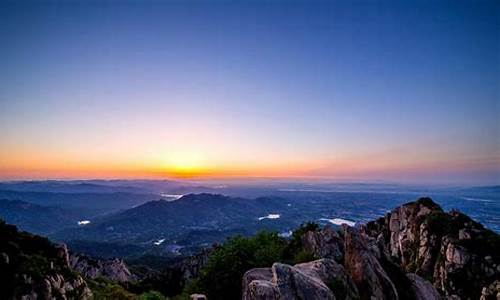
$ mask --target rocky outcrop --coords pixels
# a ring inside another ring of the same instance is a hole
[[[325,284],[336,299],[392,299],[495,299],[500,299],[500,237],[465,215],[455,211],[445,212],[429,198],[423,198],[416,201],[400,206],[383,217],[357,228],[345,226],[337,231],[330,227],[305,233],[301,238],[303,248],[314,255],[324,259],[294,266],[275,264],[269,269],[254,269],[247,272],[243,280],[243,299],[328,299],[333,296],[324,288]],[[341,283],[332,286],[332,282]],[[316,292],[310,292],[313,286]],[[346,292],[339,295],[339,291]]]
[[[500,280],[495,280],[494,282],[489,285],[482,288],[480,300],[496,300],[500,299]]]
[[[72,269],[78,272],[87,278],[94,279],[98,277],[103,277],[113,281],[124,282],[135,280],[135,279],[122,259],[116,258],[104,260],[101,260],[78,254],[71,254],[68,259]]]
[[[374,298],[377,299],[399,299],[398,293],[394,284],[391,280],[379,261],[376,257],[373,251],[371,251],[366,240],[368,238],[361,234],[357,229],[344,227],[345,237],[345,267],[352,279],[358,287],[361,298],[366,299]]]
[[[210,253],[214,250],[212,249],[206,249],[196,255],[188,257],[177,263],[172,266],[172,267],[180,272],[182,280],[187,281],[198,276],[200,272],[202,267],[206,265],[208,261]]]
[[[0,299],[22,299],[26,300],[37,299],[90,299],[92,294],[86,283],[80,275],[72,271],[68,262],[69,258],[66,246],[54,244],[45,238],[20,231],[14,226],[5,224],[1,219],[0,222]]]
[[[478,299],[481,295],[482,288],[489,285],[500,277],[500,239],[498,235],[485,228],[465,215],[457,211],[445,212],[429,198],[422,198],[415,202],[408,203],[395,209],[384,217],[364,225],[363,231],[373,238],[379,238],[388,249],[391,255],[406,272],[413,272],[431,281],[441,294],[449,298]]]
[[[424,222],[427,216],[433,213],[443,214],[442,209],[429,198],[422,198],[415,202],[408,203],[397,208],[383,218],[368,223],[364,229],[370,235],[376,237],[380,236],[384,239],[391,256],[398,258],[400,265],[406,270],[411,272],[424,273],[432,272],[433,264],[435,260],[435,254],[439,246],[437,239],[436,233],[430,230],[427,222]],[[417,260],[420,263],[416,265]]]
[[[271,268],[255,268],[246,272],[243,278],[242,283],[243,299],[275,299],[277,295],[272,283],[273,273]]]
[[[58,274],[47,275],[40,279],[38,279],[29,275],[23,275],[22,279],[28,288],[24,291],[16,296],[23,300],[52,299],[91,299],[92,294],[82,277],[78,276],[69,279],[62,275],[57,273]]]
[[[248,300],[265,299],[267,300],[278,299],[358,299],[357,289],[346,273],[343,267],[331,259],[323,259],[311,262],[292,266],[275,262],[271,268],[266,268],[252,269],[245,274],[243,280],[243,299]]]
[[[316,257],[326,258],[330,258],[334,259],[338,262],[342,262],[344,249],[343,248],[343,240],[340,235],[338,231],[334,230],[329,224],[323,230],[319,231],[310,231],[304,234],[302,238],[302,244],[304,249]]]
[[[321,259],[314,261],[295,265],[295,267],[304,273],[312,277],[318,277],[329,287],[337,299],[358,299],[359,295],[357,287],[343,266],[330,259]]]
[[[500,270],[498,263],[494,261],[491,255],[483,256],[473,252],[465,246],[461,245],[459,240],[456,240],[448,236],[442,238],[439,259],[436,264],[434,274],[434,283],[437,288],[443,291],[446,296],[451,297],[465,297],[476,298],[480,296],[483,287],[488,285],[500,278]]]
[[[415,300],[437,300],[441,299],[441,298],[435,287],[428,281],[425,280],[419,276],[413,273],[409,273],[405,276],[407,276],[411,283],[414,296],[415,296]]]
[[[158,287],[162,288],[161,290],[166,296],[171,297],[180,294],[188,281],[199,276],[202,267],[207,264],[209,256],[215,248],[209,248],[196,255],[184,258],[172,263],[160,272],[151,272],[143,277],[141,281],[143,285]]]

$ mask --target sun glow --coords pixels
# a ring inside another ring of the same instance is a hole
[[[161,169],[173,176],[180,177],[188,177],[197,176],[202,174],[206,172],[207,168],[207,164],[205,158],[200,153],[193,151],[182,152],[172,153],[167,156],[162,164]]]

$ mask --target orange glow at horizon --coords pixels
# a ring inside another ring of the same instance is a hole
[[[38,153],[39,154],[19,153],[6,159],[7,155],[0,155],[0,179],[84,179],[95,178],[112,179],[116,178],[133,179],[156,179],[167,178],[186,179],[259,177],[264,178],[293,178],[370,179],[376,179],[391,176],[398,179],[400,175],[421,177],[428,173],[472,171],[474,169],[498,169],[499,165],[497,157],[479,160],[475,159],[466,159],[459,161],[453,159],[445,160],[441,157],[433,156],[426,159],[415,159],[410,155],[405,156],[387,155],[376,155],[360,157],[347,157],[301,160],[285,159],[273,161],[239,160],[227,161],[212,159],[200,151],[190,151],[186,150],[150,156],[141,160],[125,160],[119,157],[112,159],[97,159],[88,157],[84,160],[75,160],[68,156]]]

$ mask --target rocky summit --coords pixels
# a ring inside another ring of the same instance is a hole
[[[457,211],[445,212],[429,198],[422,198],[417,201],[406,204],[396,208],[383,217],[356,228],[343,225],[338,231],[328,226],[319,231],[308,232],[302,236],[303,248],[311,251],[318,260],[293,266],[277,263],[270,268],[259,268],[250,270],[243,276],[243,300],[270,299],[448,299],[500,299],[500,237],[465,215]]]

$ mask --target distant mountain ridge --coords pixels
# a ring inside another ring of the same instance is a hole
[[[141,194],[169,192],[182,192],[187,189],[200,188],[205,188],[192,183],[169,180],[110,180],[96,179],[94,180],[59,180],[13,181],[8,181],[0,182],[0,190],[6,190],[24,192],[41,192],[64,193],[114,193],[118,192],[127,193],[136,193]]]
[[[94,223],[78,228],[65,230],[54,235],[55,239],[69,240],[73,239],[80,240],[88,240],[113,242],[152,243],[156,240],[165,240],[165,245],[185,238],[186,235],[193,235],[197,232],[206,233],[206,242],[210,244],[218,239],[211,239],[210,232],[217,231],[220,239],[221,228],[229,234],[253,234],[262,224],[271,223],[265,220],[259,220],[260,217],[273,213],[276,209],[284,210],[289,209],[287,202],[277,198],[262,198],[252,199],[236,198],[215,194],[188,194],[175,201],[154,200],[121,212],[101,218]]]
[[[43,206],[59,207],[68,210],[72,210],[83,218],[87,219],[93,217],[109,213],[114,212],[147,202],[159,196],[151,194],[141,194],[117,192],[115,193],[65,193],[43,192],[21,191],[0,190],[0,199],[11,200],[19,200]]]
[[[274,196],[251,198],[230,197],[219,194],[188,194],[175,201],[154,200],[119,212],[93,219],[91,224],[77,228],[65,229],[51,235],[52,238],[74,245],[77,239],[77,250],[89,249],[93,242],[121,245],[129,244],[138,247],[134,255],[140,252],[158,255],[186,255],[193,254],[215,242],[222,242],[227,237],[238,234],[251,236],[261,229],[274,230],[285,235],[305,221],[315,221],[323,224],[332,223],[339,224],[343,222],[351,224],[361,219],[359,225],[384,214],[388,203],[399,203],[390,198],[401,199],[407,198],[406,194],[378,194],[337,192],[333,194],[296,192],[293,197],[289,195],[285,198]],[[491,201],[493,210],[487,215],[493,217],[494,208],[499,204]],[[464,205],[474,205],[472,201],[463,200]],[[94,255],[106,255],[106,252],[93,252]],[[354,194],[357,201],[351,200]]]
[[[47,235],[66,227],[76,227],[79,219],[78,215],[75,212],[57,207],[43,206],[18,200],[8,200],[0,199],[0,217],[4,219],[6,222],[17,225],[20,229],[38,234]]]

